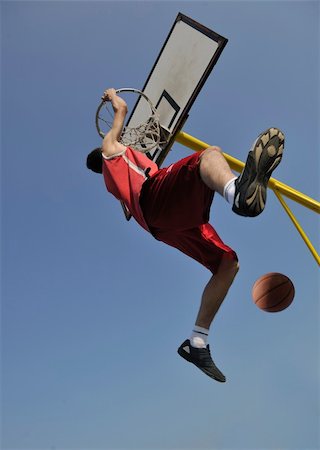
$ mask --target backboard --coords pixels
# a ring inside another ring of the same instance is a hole
[[[176,135],[182,128],[188,116],[189,111],[220,56],[228,40],[215,32],[179,12],[174,23],[164,43],[142,90],[148,97],[156,108],[160,118],[160,124],[164,133],[168,138],[166,144],[154,149],[146,154],[160,167],[173,144]],[[140,124],[145,116],[144,102],[139,99],[134,106],[131,114],[126,124],[129,127],[134,127]],[[124,204],[122,204],[127,220],[129,220],[131,216]]]
[[[188,116],[189,111],[227,43],[227,39],[179,12],[158,56],[142,90],[149,98],[156,108],[160,117],[160,124],[171,135],[167,145],[152,150],[148,156],[161,166],[173,143],[175,135],[180,131]],[[138,100],[125,126],[133,127],[139,124],[143,115],[143,102]]]

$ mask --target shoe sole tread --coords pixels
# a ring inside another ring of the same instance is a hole
[[[281,161],[284,147],[284,134],[278,128],[270,128],[260,135],[255,142],[252,149],[249,153],[247,163],[239,182],[240,190],[242,185],[245,194],[242,198],[240,193],[239,207],[233,209],[239,214],[249,216],[256,216],[262,212],[265,206],[267,193],[267,186],[272,173]]]

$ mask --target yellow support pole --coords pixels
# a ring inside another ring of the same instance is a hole
[[[285,184],[273,178],[270,178],[268,185],[274,192],[283,207],[287,213],[297,229],[306,244],[317,262],[320,266],[320,258],[310,241],[295,217],[283,199],[280,193],[300,204],[320,214],[320,203],[313,199]],[[206,148],[210,147],[210,145],[184,132],[180,131],[175,137],[175,141],[195,151],[200,151]],[[245,164],[241,161],[225,153],[223,153],[232,170],[239,172],[241,172]]]
[[[277,189],[277,188],[272,189],[290,218],[298,231],[304,241],[312,254],[318,264],[319,266],[320,264],[320,257],[313,246],[311,242],[304,231],[295,217]]]

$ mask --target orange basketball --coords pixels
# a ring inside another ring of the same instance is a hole
[[[295,290],[293,283],[285,274],[271,272],[264,275],[257,279],[252,288],[252,297],[255,304],[264,311],[271,312],[278,312],[283,310],[291,304],[294,298]]]

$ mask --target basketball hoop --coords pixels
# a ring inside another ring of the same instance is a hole
[[[167,142],[168,136],[164,139],[157,110],[147,96],[142,91],[132,88],[122,88],[116,90],[116,93],[132,93],[138,95],[137,103],[143,111],[143,119],[140,118],[140,122],[131,126],[124,127],[120,138],[120,142],[127,147],[131,147],[135,150],[145,153],[150,151]],[[112,126],[114,113],[107,101],[103,100],[98,107],[95,120],[98,133],[103,139]]]

